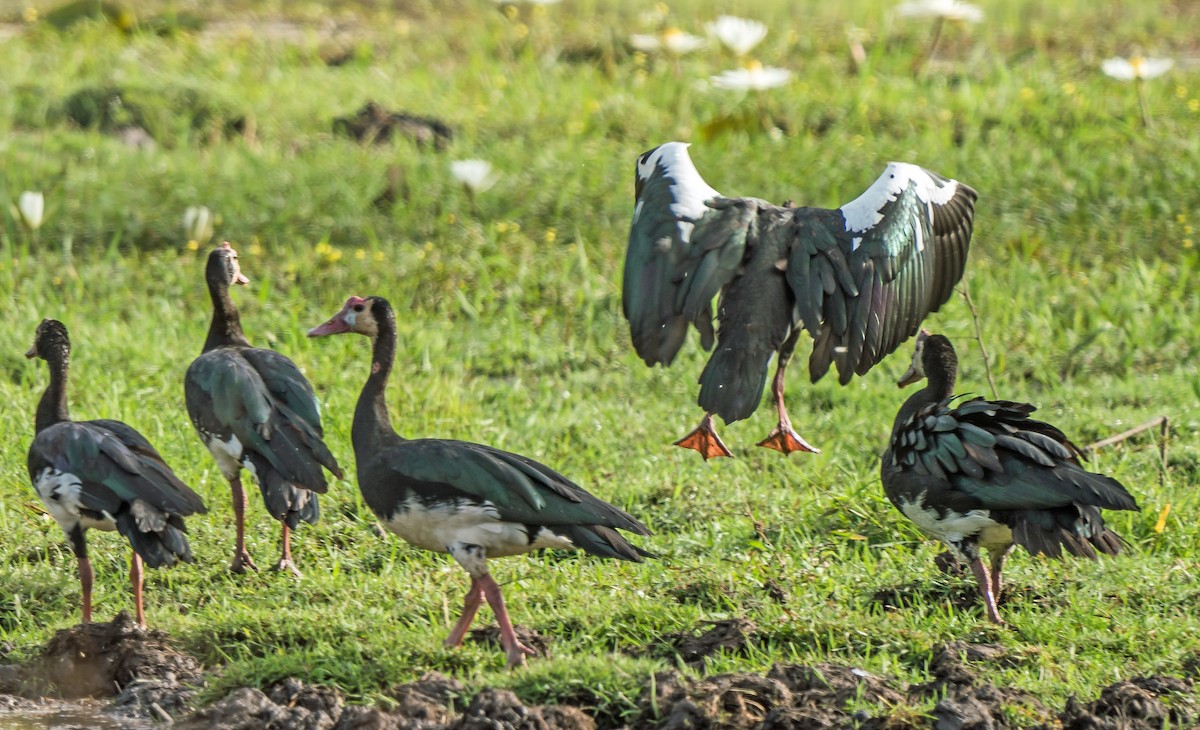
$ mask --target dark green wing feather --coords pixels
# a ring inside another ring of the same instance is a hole
[[[83,483],[79,503],[88,509],[114,514],[120,510],[122,504],[140,500],[165,513],[184,516],[206,511],[201,498],[174,475],[161,459],[148,457],[123,442],[122,437],[137,432],[127,426],[113,433],[110,420],[104,427],[87,422],[62,422],[39,432],[30,448],[31,478],[35,478],[34,469],[35,459],[59,471],[73,474]],[[139,433],[133,443],[149,445]]]
[[[629,321],[634,348],[648,365],[672,363],[685,338],[689,321],[700,331],[703,348],[710,349],[714,340],[711,300],[734,278],[742,261],[760,200],[723,198],[703,181],[687,154],[685,144],[672,141],[640,156],[637,166],[637,193],[625,264],[622,296],[624,317]]]
[[[800,322],[815,339],[809,365],[811,380],[816,381],[836,362],[841,384],[867,371],[917,331],[925,317],[947,301],[964,271],[972,231],[976,193],[972,188],[910,164],[893,162],[864,194],[836,211],[798,209],[795,214],[795,240],[788,259],[788,282],[796,298]]]
[[[245,347],[213,349],[197,358],[188,369],[186,379],[189,413],[199,429],[213,434],[232,433],[245,448],[267,462],[284,482],[322,493],[328,490],[321,466],[340,477],[341,469],[323,442],[317,406],[311,387],[291,362],[277,353]]]
[[[1030,511],[1089,506],[1102,509],[1137,510],[1137,504],[1122,484],[1110,477],[1083,469],[1080,451],[1056,427],[1029,417],[1034,407],[1021,403],[973,399],[952,410],[947,400],[923,408],[896,429],[891,444],[896,463],[908,473],[944,482],[952,491],[970,498],[976,507],[989,510]]]
[[[322,434],[319,402],[311,385],[300,371],[293,361],[276,351],[259,348],[244,348],[239,351],[249,364],[256,370],[270,393],[309,425],[318,436]]]
[[[419,484],[439,485],[441,494],[493,504],[501,521],[542,526],[595,525],[626,530],[639,534],[649,534],[647,528],[632,516],[594,496],[553,469],[531,459],[483,445],[453,440],[423,439],[403,442],[388,450],[386,459],[387,479],[394,494],[401,494]]]

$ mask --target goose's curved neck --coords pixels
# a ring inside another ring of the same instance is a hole
[[[901,407],[894,422],[893,433],[904,424],[916,413],[927,406],[941,402],[951,397],[956,383],[957,369],[957,359],[952,352],[935,359],[931,358],[924,365],[925,375],[927,379],[924,387],[910,396]]]
[[[399,438],[391,424],[386,402],[386,388],[395,357],[396,337],[395,317],[392,309],[388,308],[376,317],[377,331],[372,340],[372,356],[371,371],[358,400],[352,424],[352,440],[357,458],[361,463],[368,454],[387,440]]]
[[[50,382],[42,396],[37,407],[35,418],[35,431],[39,432],[58,423],[70,420],[66,394],[69,366],[69,355],[66,351],[46,358],[50,374]]]
[[[228,283],[208,277],[208,286],[213,306],[213,316],[203,350],[205,352],[224,346],[251,346],[243,332],[238,312],[231,298]]]

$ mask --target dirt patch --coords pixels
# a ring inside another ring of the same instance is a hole
[[[452,141],[454,133],[450,126],[439,120],[407,113],[390,111],[373,101],[369,102],[353,115],[333,119],[332,131],[336,135],[346,136],[364,143],[385,143],[394,137],[412,139],[419,147],[431,146],[437,150],[442,150]]]
[[[707,622],[708,628],[700,633],[668,633],[634,653],[639,655],[660,656],[670,656],[677,655],[687,664],[698,664],[703,662],[704,658],[723,651],[738,653],[745,648],[756,628],[752,622],[739,618]]]
[[[841,664],[775,665],[766,674],[729,673],[692,681],[676,671],[660,672],[638,702],[635,717],[594,717],[575,705],[527,705],[509,690],[483,689],[471,695],[460,681],[435,673],[390,689],[383,707],[347,706],[340,691],[289,677],[264,689],[240,688],[189,716],[188,705],[203,679],[198,662],[170,648],[163,633],[138,629],[124,613],[112,623],[81,625],[58,633],[37,658],[23,665],[0,665],[0,713],[26,718],[57,718],[60,726],[137,727],[176,720],[176,726],[190,730],[213,727],[252,730],[587,730],[627,723],[629,727],[675,730],[767,730],[789,728],[855,728],[859,730],[1001,730],[1023,726],[1049,730],[1160,730],[1165,727],[1194,727],[1200,716],[1200,703],[1193,680],[1164,676],[1136,677],[1108,686],[1092,702],[1072,698],[1061,711],[1051,710],[1027,692],[986,683],[989,670],[1022,660],[1000,645],[953,642],[935,648],[929,662],[929,681],[908,685]],[[655,646],[686,656],[701,656],[714,651],[740,651],[755,631],[748,621],[713,622],[701,633],[671,635]],[[529,629],[517,629],[521,640],[545,654],[550,642]],[[68,702],[37,699],[44,694],[110,698],[109,702]],[[499,644],[495,628],[472,632],[473,640]],[[1195,672],[1193,662],[1186,660],[1183,673]],[[937,699],[932,711],[915,710]]]
[[[185,708],[202,680],[202,667],[195,659],[172,648],[163,632],[138,628],[128,613],[121,612],[112,622],[82,624],[58,632],[38,657],[24,665],[10,665],[0,669],[0,690],[32,699],[46,696],[62,698],[115,698],[113,704],[122,714],[162,719]]]
[[[859,669],[829,664],[815,666],[777,665],[765,675],[737,673],[719,675],[682,685],[678,674],[666,673],[656,677],[655,691],[642,698],[639,717],[634,721],[633,726],[657,726],[668,729],[748,730],[752,728],[786,728],[790,727],[827,728],[855,726],[870,718],[855,714],[846,707],[851,700],[888,705],[899,704],[905,697],[890,687],[884,680]]]
[[[514,630],[519,641],[536,652],[536,657],[547,658],[551,656],[550,649],[554,638],[545,636],[532,629],[519,625],[515,625]],[[470,641],[493,647],[498,650],[502,649],[499,627],[494,626],[470,630],[468,636]]]
[[[1068,701],[1066,709],[1057,716],[1064,730],[1159,730],[1163,728],[1192,727],[1198,717],[1194,684],[1189,680],[1163,676],[1150,676],[1121,681],[1104,689],[1097,700],[1084,704],[1073,698]]]

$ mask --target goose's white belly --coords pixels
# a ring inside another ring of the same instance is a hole
[[[573,543],[567,538],[556,534],[546,528],[536,527],[532,541],[525,525],[500,520],[499,513],[492,504],[485,502],[481,504],[457,500],[427,505],[414,498],[408,498],[385,524],[388,530],[398,535],[414,546],[437,552],[452,552],[455,545],[476,545],[483,548],[487,557],[499,557],[524,553],[543,548],[573,548]]]
[[[956,543],[968,538],[977,538],[980,545],[986,547],[1011,544],[1012,539],[1011,531],[1009,527],[992,519],[988,510],[972,510],[962,514],[949,509],[944,516],[937,509],[923,506],[924,492],[914,501],[900,501],[899,506],[901,511],[921,529],[928,534],[947,543]]]

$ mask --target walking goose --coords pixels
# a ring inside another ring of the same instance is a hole
[[[957,371],[957,356],[947,337],[920,332],[912,364],[898,384],[903,387],[925,377],[928,385],[908,398],[898,412],[881,467],[882,486],[893,504],[925,532],[945,542],[959,559],[968,562],[976,578],[991,622],[1003,623],[997,608],[1003,563],[1015,544],[1032,553],[1058,558],[1064,553],[1096,559],[1098,553],[1119,554],[1123,540],[1105,525],[1100,509],[1138,510],[1135,500],[1117,480],[1082,469],[1082,453],[1057,427],[1028,417],[1035,409],[1031,404],[975,398],[951,407]],[[990,569],[981,558],[980,548],[989,549]]]
[[[319,517],[317,494],[327,492],[327,483],[322,467],[341,479],[341,469],[323,441],[318,402],[311,386],[292,361],[275,351],[250,347],[228,290],[231,284],[245,285],[250,281],[240,271],[237,252],[226,241],[208,256],[205,275],[215,311],[201,355],[190,364],[185,377],[185,398],[192,423],[231,487],[236,526],[235,553],[230,569],[237,573],[257,568],[246,549],[244,521],[247,499],[239,477],[243,467],[257,480],[269,513],[282,523],[282,553],[274,568],[301,575],[291,555],[290,534],[302,520],[315,524]]]
[[[772,355],[779,355],[772,390],[779,425],[758,445],[782,451],[819,451],[794,432],[784,402],[784,374],[803,328],[815,340],[808,364],[813,383],[836,364],[841,385],[864,373],[917,331],[923,319],[947,301],[964,270],[972,230],[976,193],[972,188],[911,164],[892,162],[862,196],[836,210],[773,205],[757,198],[726,198],[705,183],[689,158],[686,144],[672,141],[642,154],[636,165],[636,204],[630,232],[623,284],[623,308],[636,350],[648,366],[672,364],[692,323],[700,333],[702,347],[711,350],[714,340],[711,301],[719,293],[717,346],[700,377],[699,405],[707,412],[697,428],[675,444],[697,450],[705,458],[731,455],[712,425],[715,413],[728,423],[749,417],[759,406]]]
[[[381,297],[351,297],[334,317],[307,333],[312,337],[354,332],[367,336],[372,342],[372,365],[355,410],[352,432],[359,485],[365,501],[387,528],[418,548],[449,554],[472,578],[461,615],[444,644],[449,647],[459,646],[484,598],[495,613],[509,667],[519,666],[532,651],[521,643],[514,632],[499,586],[488,572],[487,558],[527,553],[542,548],[578,548],[594,555],[638,562],[652,555],[627,541],[614,527],[647,536],[649,530],[634,517],[592,495],[556,471],[529,458],[476,443],[434,438],[408,440],[398,435],[391,425],[384,396],[396,349],[395,315],[389,303]]]
[[[35,341],[25,357],[44,359],[49,366],[50,382],[38,404],[35,420],[36,435],[29,449],[27,464],[30,478],[39,497],[64,532],[77,559],[82,592],[82,622],[91,622],[94,574],[85,539],[85,529],[117,530],[133,547],[129,577],[134,591],[137,625],[145,627],[143,600],[143,563],[153,568],[172,565],[178,560],[194,562],[182,517],[206,512],[202,499],[178,478],[156,450],[138,431],[121,422],[107,419],[77,422],[70,419],[66,395],[71,345],[66,327],[60,321],[45,319],[37,327]]]

